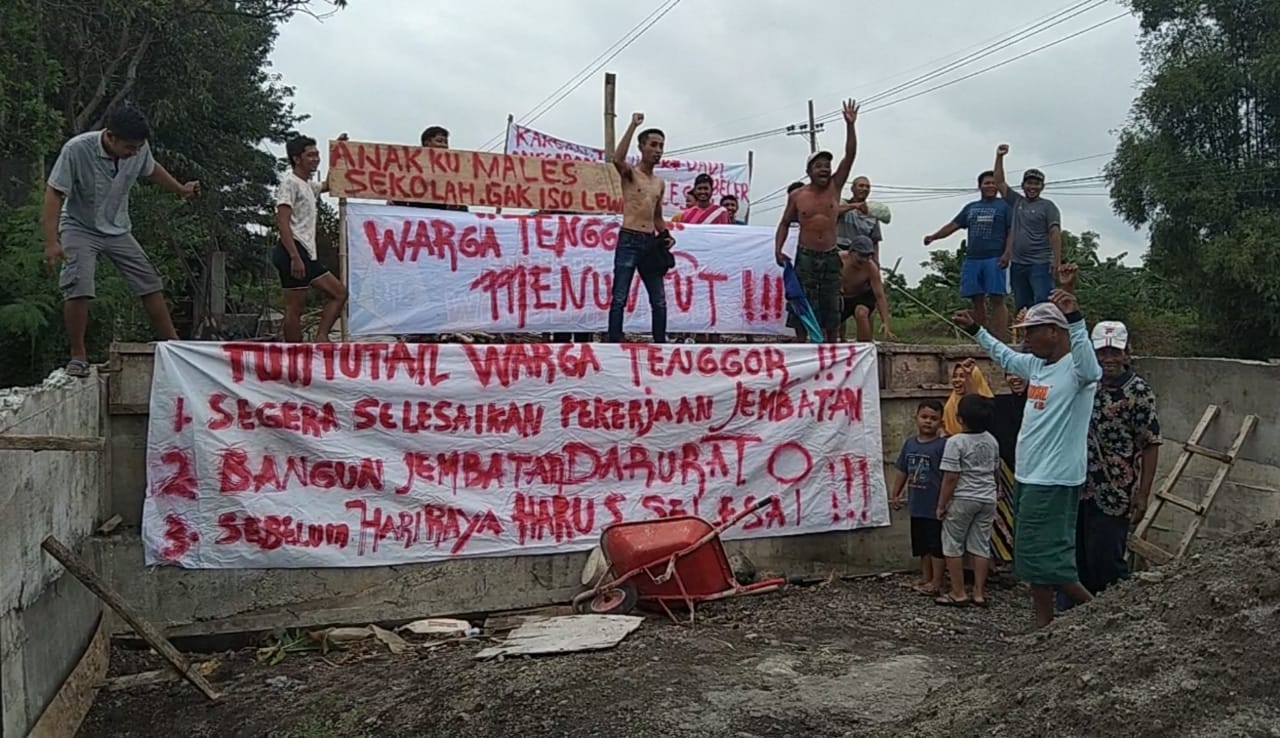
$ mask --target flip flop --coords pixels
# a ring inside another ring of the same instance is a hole
[[[973,606],[981,608],[988,608],[990,604],[989,600],[984,599],[980,601],[975,599],[970,599],[969,601]]]
[[[935,597],[939,596],[941,589],[932,589],[926,586],[912,586],[911,589],[918,594],[924,596]]]
[[[71,359],[65,367],[65,372],[70,376],[80,378],[87,378],[90,374],[90,365],[86,360],[76,359]]]
[[[966,607],[972,603],[968,598],[964,599],[956,599],[948,593],[935,599],[934,603],[939,606],[956,607]]]

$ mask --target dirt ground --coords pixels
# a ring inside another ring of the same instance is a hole
[[[292,654],[275,666],[258,663],[253,649],[216,655],[221,665],[211,678],[226,695],[222,704],[210,707],[193,688],[181,683],[101,693],[79,736],[270,736],[280,738],[354,738],[362,736],[733,736],[1117,736],[1280,736],[1280,660],[1275,657],[1280,627],[1280,529],[1272,528],[1214,548],[1194,560],[1131,580],[1090,605],[1068,613],[1042,632],[1031,631],[1027,590],[1011,584],[993,591],[991,608],[942,608],[907,589],[905,576],[833,583],[706,605],[695,629],[652,617],[616,648],[602,652],[478,662],[471,656],[492,642],[480,637],[395,656],[374,641],[327,654]],[[161,666],[154,655],[115,649],[112,673],[131,673]]]

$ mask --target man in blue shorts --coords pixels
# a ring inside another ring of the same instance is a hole
[[[1007,274],[1003,258],[1011,231],[1011,213],[1008,203],[997,195],[996,174],[990,170],[979,174],[978,181],[981,199],[967,204],[954,219],[924,239],[925,247],[962,229],[966,229],[968,234],[965,258],[961,269],[960,284],[960,297],[972,300],[974,320],[1002,341],[1006,340],[1009,322],[1005,297],[1007,290]]]

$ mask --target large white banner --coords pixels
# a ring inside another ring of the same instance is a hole
[[[669,215],[685,207],[684,191],[692,187],[697,175],[705,173],[713,177],[713,202],[717,202],[722,195],[731,194],[738,198],[743,214],[749,202],[750,168],[747,163],[734,164],[695,160],[663,159],[654,170],[663,179],[668,187],[664,196],[664,209]],[[561,139],[539,131],[513,124],[508,129],[507,154],[559,159],[600,162],[605,160],[604,150]],[[634,162],[639,157],[632,151],[628,158]]]
[[[518,332],[605,331],[612,293],[613,257],[621,222],[618,216],[475,214],[354,202],[347,205],[349,329],[353,335],[424,334],[459,331]],[[794,335],[787,327],[782,272],[774,260],[774,227],[686,225],[673,224],[675,267],[664,277],[669,332]],[[625,330],[648,333],[652,323],[648,299],[638,273],[632,283],[624,320]],[[794,254],[794,228],[786,248]]]
[[[730,533],[729,538],[762,538],[887,525],[889,518],[883,473],[876,355],[874,344],[781,345],[527,344],[493,345],[380,343],[304,344],[165,342],[156,346],[147,449],[147,485],[142,529],[147,564],[176,564],[187,568],[348,567],[420,562],[472,556],[549,554],[590,549],[608,524],[690,514],[718,522],[768,497],[771,503]]]

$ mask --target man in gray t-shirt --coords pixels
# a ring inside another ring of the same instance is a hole
[[[1015,301],[1015,310],[1046,301],[1054,288],[1054,276],[1061,264],[1061,214],[1055,203],[1040,196],[1045,184],[1045,176],[1039,169],[1028,169],[1023,174],[1021,194],[1007,185],[1003,160],[1009,148],[1003,143],[997,149],[994,169],[998,189],[1012,211],[1012,223],[1008,241],[1000,266],[1010,265],[1010,282]]]
[[[879,264],[882,234],[880,221],[870,213],[867,202],[871,189],[871,184],[866,176],[855,177],[852,184],[852,198],[838,206],[837,235],[837,243],[840,248],[847,251],[857,235],[865,236],[871,239],[874,246],[874,259]]]
[[[95,277],[97,260],[103,256],[118,268],[132,294],[141,298],[157,336],[164,341],[178,338],[162,293],[163,284],[154,266],[132,235],[128,195],[135,180],[142,176],[187,200],[199,193],[199,182],[178,183],[153,157],[147,141],[151,133],[145,116],[134,107],[121,107],[108,112],[104,129],[77,135],[65,143],[48,177],[41,214],[46,265],[51,271],[60,264],[59,284],[64,296],[64,313],[70,347],[70,360],[65,370],[72,376],[85,377],[89,372],[85,342],[90,300],[96,296]]]

